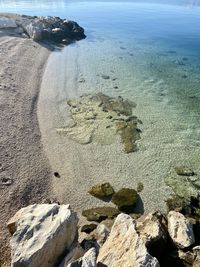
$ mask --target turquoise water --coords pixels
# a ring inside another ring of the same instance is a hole
[[[200,135],[200,17],[200,1],[187,0],[183,1],[151,1],[142,2],[132,1],[59,1],[48,0],[32,1],[7,1],[0,1],[0,12],[13,12],[31,15],[53,15],[71,19],[76,21],[85,28],[87,38],[51,54],[43,79],[41,91],[42,115],[39,119],[47,153],[52,166],[57,170],[63,170],[64,175],[71,177],[73,182],[66,181],[61,187],[70,189],[72,193],[66,201],[73,203],[77,202],[72,198],[77,194],[74,190],[76,180],[85,190],[93,183],[98,182],[105,176],[112,179],[115,185],[123,185],[135,187],[137,183],[143,181],[145,188],[141,195],[146,207],[163,207],[162,203],[168,194],[164,181],[167,176],[174,175],[174,166],[185,165],[190,167],[199,173]],[[66,125],[67,117],[65,103],[66,98],[76,97],[86,93],[93,93],[102,92],[112,96],[121,96],[133,100],[137,105],[133,113],[143,121],[141,139],[138,143],[139,151],[128,155],[123,155],[117,147],[96,147],[64,144],[65,140],[61,137],[56,136],[55,129]],[[80,165],[71,169],[63,166],[81,158]],[[109,75],[111,79],[103,80],[101,75]],[[45,125],[45,121],[50,121],[49,125]],[[89,199],[83,200],[91,204]],[[80,168],[82,162],[85,168]],[[76,149],[79,155],[76,156]],[[56,151],[60,151],[58,156]],[[199,175],[195,178],[199,180]],[[80,182],[81,178],[85,182]]]

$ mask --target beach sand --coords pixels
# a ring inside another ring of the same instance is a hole
[[[41,203],[42,200],[51,196],[51,192],[50,177],[51,173],[48,161],[43,151],[41,143],[41,136],[36,113],[40,83],[44,67],[49,54],[49,50],[29,39],[19,38],[9,29],[0,33],[0,126],[0,220],[0,266],[7,266],[10,260],[9,235],[6,225],[9,218],[14,215],[18,209],[31,203]]]

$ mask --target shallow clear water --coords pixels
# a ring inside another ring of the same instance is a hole
[[[117,180],[113,180],[114,184],[133,185],[142,180],[146,186],[143,198],[146,206],[162,206],[159,200],[163,200],[167,193],[163,180],[169,175],[174,175],[173,166],[184,164],[200,172],[199,162],[200,146],[200,51],[200,12],[199,1],[166,1],[171,4],[152,3],[139,3],[135,1],[129,1],[125,2],[117,1],[110,2],[106,1],[43,1],[13,1],[0,1],[0,12],[13,12],[34,15],[54,15],[69,18],[76,21],[85,28],[87,38],[51,54],[43,80],[41,102],[44,107],[47,102],[51,103],[55,102],[56,109],[49,104],[46,109],[51,109],[51,116],[47,115],[39,120],[44,121],[53,119],[47,130],[41,125],[41,129],[44,134],[44,142],[48,147],[52,146],[53,154],[58,148],[53,143],[49,132],[54,135],[52,129],[64,126],[69,115],[65,115],[65,99],[78,96],[90,92],[103,92],[112,96],[120,95],[137,103],[134,113],[143,121],[142,132],[142,138],[139,142],[139,151],[135,154],[116,157],[106,148],[97,148],[102,157],[93,153],[88,152],[86,148],[75,147],[80,153],[86,153],[90,159],[85,164],[87,170],[82,171],[82,176],[86,179],[95,173],[102,177],[106,172],[106,178],[114,175]],[[48,151],[50,160],[57,170],[62,168],[64,156],[63,145],[59,149],[63,153],[59,160]],[[74,166],[73,171],[69,173],[74,180],[80,175]],[[109,75],[110,79],[106,80],[102,79],[101,75]],[[67,185],[74,191],[74,183]],[[84,180],[83,187],[91,183]],[[98,168],[92,162],[98,160]],[[119,151],[112,148],[113,153],[119,153]],[[124,171],[124,178],[122,177],[120,169]],[[85,83],[79,83],[80,79],[84,79]],[[69,174],[68,170],[64,170],[64,174]],[[134,182],[131,177],[134,170]],[[103,159],[106,152],[107,160]],[[64,140],[58,140],[62,145]],[[71,161],[75,160],[72,156]]]

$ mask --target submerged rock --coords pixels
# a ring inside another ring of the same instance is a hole
[[[111,187],[110,183],[103,183],[101,184],[100,184],[93,186],[92,187],[88,192],[89,193],[93,196],[98,197],[105,197],[110,196],[114,194],[114,190],[112,186]]]
[[[88,221],[97,221],[99,222],[108,218],[113,218],[117,216],[120,212],[115,208],[111,207],[96,207],[98,208],[93,208],[85,210],[82,211],[82,215],[87,218]]]
[[[12,254],[12,266],[19,267],[23,266],[36,267],[51,267],[56,265],[58,259],[64,251],[70,248],[76,242],[77,232],[77,214],[71,210],[69,205],[47,204],[36,205],[36,204],[21,209],[12,217],[8,223],[8,228],[12,235],[13,234],[10,242]]]
[[[127,188],[122,188],[122,189],[115,193],[112,198],[112,202],[117,206],[119,210],[123,211],[127,211],[130,212],[134,207],[138,200],[139,196],[136,190]]]
[[[197,197],[200,192],[200,181],[198,177],[196,176],[176,176],[170,176],[165,179],[165,183],[169,186],[171,187],[174,192],[175,195],[181,198],[185,198],[186,199],[192,197],[190,196],[194,196]]]
[[[132,115],[132,110],[136,105],[132,101],[125,100],[121,97],[110,97],[101,93],[91,95],[84,95],[77,99],[73,99],[66,101],[70,107],[71,116],[74,123],[64,128],[56,129],[60,133],[65,133],[73,140],[82,144],[87,144],[93,142],[99,143],[104,145],[111,144],[117,140],[117,135],[120,135],[122,144],[124,145],[124,150],[127,154],[133,152],[137,150],[136,141],[140,139],[140,135],[141,131],[137,127],[138,120],[137,117]]]
[[[191,176],[195,175],[194,171],[191,169],[185,166],[179,166],[175,167],[175,170],[178,175],[187,176]]]
[[[143,183],[139,182],[137,185],[137,191],[138,193],[143,191],[144,187]]]

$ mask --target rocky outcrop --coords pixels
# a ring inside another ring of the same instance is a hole
[[[76,213],[72,211],[69,205],[47,204],[42,204],[40,205],[31,205],[18,211],[12,219],[8,223],[8,228],[12,236],[10,243],[12,252],[12,267],[19,267],[24,266],[33,267],[52,267],[57,263],[60,256],[76,242],[77,232],[77,217]]]
[[[195,239],[193,229],[192,223],[180,213],[175,211],[170,211],[168,215],[168,231],[171,238],[174,243],[177,247],[182,249],[190,246],[195,243]]]
[[[153,267],[179,267],[200,267],[200,244],[199,228],[193,232],[193,228],[191,222],[181,213],[174,211],[170,211],[167,217],[159,212],[150,213],[134,219],[129,215],[122,213],[117,216],[116,210],[108,209],[108,216],[118,218],[107,219],[103,218],[101,207],[99,211],[102,222],[89,225],[85,224],[86,231],[82,233],[81,223],[78,231],[76,214],[70,209],[69,205],[47,204],[40,205],[32,205],[17,212],[15,216],[8,222],[8,227],[11,234],[12,262],[12,267],[53,267],[57,266],[62,267],[101,267],[105,266],[112,267],[122,267],[126,266],[133,267],[142,267],[146,266]],[[89,210],[89,215],[98,217],[94,209]],[[198,217],[196,222],[198,225]]]
[[[41,42],[47,41],[51,43],[59,43],[68,44],[76,40],[80,40],[85,38],[84,29],[77,24],[76,22],[68,20],[50,16],[44,17],[31,16],[8,14],[0,14],[0,29],[14,29],[14,33],[15,33],[23,37],[25,36],[34,40],[34,41]]]
[[[58,17],[29,17],[23,16],[23,19],[17,24],[21,27],[22,27],[27,35],[35,41],[53,41],[57,43],[68,42],[70,42],[74,40],[80,40],[84,38],[85,38],[84,31],[84,29],[79,26],[76,22],[68,20],[64,20]]]
[[[148,253],[144,242],[139,236],[136,231],[135,222],[129,215],[124,214],[120,214],[116,219],[109,236],[107,240],[104,244],[100,250],[97,260],[98,266],[121,267],[127,266],[131,267],[140,266],[159,266],[158,261]]]

